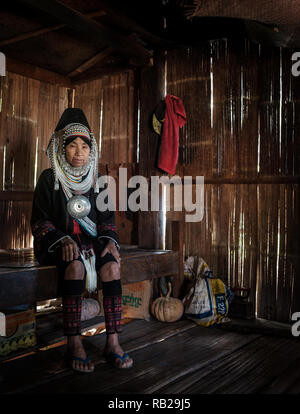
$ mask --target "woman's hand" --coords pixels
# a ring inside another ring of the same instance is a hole
[[[105,256],[106,253],[111,253],[117,261],[120,267],[120,262],[121,260],[119,252],[114,242],[113,241],[109,241],[109,242],[106,246],[101,254],[101,257]]]
[[[69,262],[74,260],[78,258],[79,254],[78,247],[76,243],[73,239],[69,238],[66,238],[62,240],[62,260],[65,261]]]

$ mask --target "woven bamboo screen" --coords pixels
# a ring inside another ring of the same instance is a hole
[[[1,230],[0,249],[28,248],[33,243],[29,224],[31,215],[31,198],[19,192],[32,192],[36,182],[41,172],[49,166],[45,153],[51,133],[60,115],[67,105],[67,94],[64,88],[8,72],[5,77],[1,77],[0,90],[1,101],[0,112],[0,191],[13,191],[15,195],[11,200],[0,200],[0,226]],[[20,201],[25,199],[28,201]]]
[[[108,175],[114,178],[116,183],[116,202],[118,207],[118,180],[119,168],[127,168],[127,172],[128,180],[131,176],[136,174],[137,141],[136,134],[136,127],[137,123],[136,114],[136,104],[134,88],[134,76],[132,71],[122,73],[108,76],[76,86],[74,105],[83,109],[85,113],[99,145],[99,170],[102,175]],[[119,239],[122,244],[137,244],[137,214],[129,217],[123,212],[116,211],[115,216],[115,220],[118,231]]]
[[[299,97],[300,93],[299,80],[291,75],[291,56],[294,51],[263,47],[252,44],[246,40],[236,41],[217,40],[196,48],[167,53],[167,93],[179,96],[183,101],[187,114],[187,123],[180,132],[180,151],[177,175],[204,176],[205,192],[203,221],[196,223],[185,223],[185,256],[198,255],[205,260],[215,275],[220,275],[230,286],[251,287],[251,298],[255,304],[257,316],[278,321],[288,321],[292,312],[300,310],[300,261],[299,248],[300,234],[299,211],[300,143],[299,119],[300,111]]]
[[[136,157],[136,153],[134,117],[134,79],[132,71],[119,74],[113,75],[78,85],[75,89],[75,107],[79,107],[83,109],[85,113],[99,145],[100,151],[100,165],[113,164],[127,164],[135,162]]]
[[[13,191],[12,200],[0,200],[0,249],[28,248],[32,246],[32,239],[30,225],[32,192],[40,173],[50,165],[45,152],[51,135],[61,115],[68,104],[68,92],[66,88],[43,82],[8,72],[6,77],[0,77],[0,191]],[[105,174],[117,175],[118,164],[127,165],[135,161],[136,153],[134,126],[135,119],[134,108],[133,77],[132,73],[125,73],[120,75],[108,76],[100,80],[83,83],[75,88],[74,106],[81,107],[84,111],[97,140],[101,148],[100,153],[100,171]],[[120,229],[125,243],[130,235],[123,225]],[[132,231],[133,224],[123,214],[122,223],[126,222]]]

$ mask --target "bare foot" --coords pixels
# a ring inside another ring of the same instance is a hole
[[[68,354],[72,357],[76,357],[82,359],[82,361],[80,360],[72,360],[72,368],[75,370],[85,372],[83,371],[89,372],[94,369],[94,365],[89,361],[85,363],[84,361],[86,360],[87,356],[82,344],[82,341],[80,336],[70,336],[69,335],[67,344]]]

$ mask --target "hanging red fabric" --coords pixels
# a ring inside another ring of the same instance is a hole
[[[168,94],[165,98],[166,109],[165,110],[165,118],[163,126],[163,131],[161,141],[159,157],[158,162],[158,167],[162,170],[170,174],[175,174],[178,159],[179,143],[179,128],[183,127],[186,122],[186,113],[181,99],[173,95]]]

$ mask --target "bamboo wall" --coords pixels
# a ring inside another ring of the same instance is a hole
[[[82,108],[86,115],[99,146],[99,170],[102,175],[109,175],[115,179],[117,187],[117,207],[118,205],[118,178],[119,168],[127,168],[128,181],[132,175],[137,175],[137,166],[136,162],[137,156],[137,121],[136,98],[134,88],[134,76],[132,71],[127,72],[103,77],[104,78],[76,85],[75,92],[74,106]],[[124,244],[137,244],[137,213],[131,214],[116,211],[115,216],[120,242]]]
[[[204,175],[205,189],[205,207],[203,220],[198,223],[185,223],[185,255],[199,255],[206,261],[215,275],[219,275],[231,286],[251,287],[251,298],[255,304],[258,317],[282,321],[288,321],[292,312],[299,311],[300,307],[299,202],[300,153],[299,108],[300,81],[291,74],[291,56],[294,51],[263,47],[244,40],[233,42],[219,40],[197,48],[167,53],[167,93],[179,96],[183,101],[187,114],[187,123],[180,132],[180,151],[177,175]]]
[[[134,107],[135,100],[134,91],[134,77],[132,71],[104,77],[100,79],[80,84],[75,89],[75,97],[74,106],[82,108],[85,113],[99,145],[100,151],[100,164],[104,165],[113,163],[122,165],[136,162],[135,110]]]
[[[0,114],[0,191],[6,191],[0,194],[0,226],[1,230],[0,241],[0,249],[29,248],[32,244],[32,238],[29,223],[31,215],[32,193],[37,179],[42,170],[49,167],[45,153],[51,133],[60,115],[67,105],[67,94],[65,88],[8,72],[5,77],[0,78],[0,92],[1,99]]]
[[[43,170],[50,166],[45,152],[51,135],[64,109],[68,107],[68,89],[63,87],[25,77],[8,72],[6,77],[0,77],[0,227],[1,231],[0,240],[0,249],[7,249],[28,248],[32,246],[32,238],[29,224],[31,215],[32,195],[37,179]],[[136,155],[136,118],[134,90],[134,81],[132,73],[125,73],[120,75],[108,76],[102,79],[81,84],[76,87],[73,96],[73,106],[81,107],[84,111],[101,149],[99,163],[101,173],[111,175],[117,178],[118,166],[129,166],[128,177],[134,174]],[[129,243],[136,241],[133,217],[123,214],[118,214],[117,221],[122,242]]]

